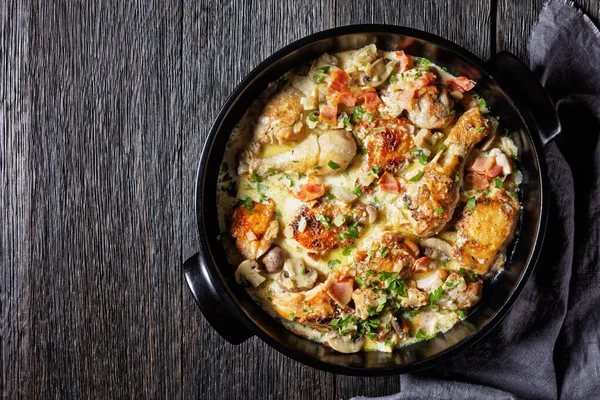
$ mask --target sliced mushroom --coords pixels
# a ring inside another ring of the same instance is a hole
[[[301,259],[292,258],[285,261],[283,268],[279,276],[279,284],[284,290],[291,291],[301,291],[311,289],[315,284],[318,277],[317,271],[310,267],[306,267]]]
[[[362,82],[367,85],[374,87],[381,85],[382,83],[386,81],[392,72],[396,64],[396,60],[391,60],[380,58],[368,66],[365,70],[365,74],[362,78]]]
[[[342,308],[346,307],[351,300],[354,289],[353,286],[353,280],[345,279],[346,280],[335,281],[337,280],[330,281],[327,285],[327,292],[332,299]]]
[[[267,272],[272,273],[276,272],[281,269],[284,263],[285,259],[284,251],[278,246],[275,246],[265,254],[262,259],[262,262]]]
[[[438,288],[444,284],[444,282],[448,275],[447,270],[439,269],[434,272],[426,277],[415,280],[416,284],[419,289],[428,292],[432,291],[437,288]]]
[[[265,281],[265,279],[258,271],[259,267],[257,262],[253,260],[244,260],[237,268],[235,274],[235,279],[237,283],[243,286],[248,286],[257,287]]]
[[[333,186],[331,189],[331,193],[339,200],[347,204],[349,204],[356,200],[357,196],[356,194],[349,190],[339,186]]]
[[[490,128],[487,138],[485,139],[480,148],[483,150],[487,150],[491,147],[494,142],[496,138],[499,125],[498,121],[494,118],[490,118],[488,121]]]
[[[441,239],[437,238],[425,238],[420,241],[421,246],[425,248],[424,254],[432,258],[441,259],[449,259],[452,251],[452,246],[447,242]]]
[[[378,218],[378,214],[377,209],[374,205],[370,204],[366,206],[366,210],[368,217],[368,221],[371,225],[372,224],[376,222]]]
[[[401,318],[396,318],[391,323],[392,327],[397,334],[402,338],[408,338],[410,333],[410,328],[405,320]]]
[[[338,337],[334,337],[328,340],[328,345],[335,350],[342,353],[355,353],[360,351],[363,347],[365,342],[364,338],[354,339],[348,335]]]

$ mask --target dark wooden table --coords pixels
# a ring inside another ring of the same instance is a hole
[[[1,385],[3,398],[69,398],[336,399],[359,395],[386,395],[400,390],[398,378],[353,378],[313,370],[282,356],[256,338],[236,347],[225,342],[207,325],[188,292],[182,276],[181,262],[198,249],[192,197],[197,164],[207,130],[227,95],[254,66],[277,49],[312,32],[347,24],[375,22],[410,26],[436,33],[456,42],[484,59],[500,50],[510,50],[526,61],[527,38],[542,6],[542,0],[368,1],[325,0],[317,1],[198,1],[186,0],[143,1],[58,1],[0,0],[0,165],[2,209],[0,223],[0,279]],[[595,19],[600,15],[600,7],[595,0],[577,1]]]

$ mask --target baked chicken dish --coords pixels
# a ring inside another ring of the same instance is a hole
[[[370,45],[360,49],[325,55],[306,65],[289,72],[258,97],[231,136],[219,175],[218,192],[219,234],[237,281],[262,308],[294,333],[345,353],[364,351],[389,351],[445,333],[463,319],[481,299],[484,285],[502,271],[519,219],[521,208],[518,194],[522,176],[518,169],[518,147],[477,92],[476,83],[463,76],[453,76],[446,68],[402,51],[384,51]]]

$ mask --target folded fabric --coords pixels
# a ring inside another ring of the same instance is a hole
[[[549,178],[550,200],[550,216],[542,255],[527,285],[507,317],[486,337],[449,361],[416,374],[401,376],[401,393],[379,399],[391,400],[412,399],[600,399],[600,32],[591,20],[569,1],[553,0],[546,4],[532,33],[529,44],[530,65],[557,105],[563,129],[558,138],[544,147]]]

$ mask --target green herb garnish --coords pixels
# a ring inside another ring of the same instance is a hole
[[[423,171],[419,171],[418,173],[413,176],[413,177],[408,180],[411,182],[418,182],[416,181],[420,180],[424,173]]]

